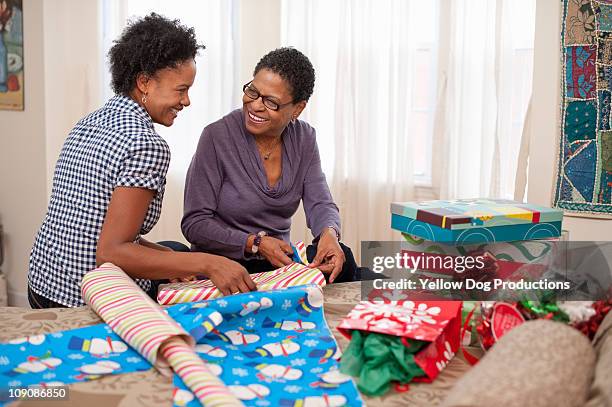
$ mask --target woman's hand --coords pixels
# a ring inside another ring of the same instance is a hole
[[[211,255],[206,255],[209,256],[206,268],[206,276],[211,280],[225,297],[232,294],[243,293],[257,290],[256,284],[253,281],[245,268],[237,262],[221,256]]]
[[[333,283],[335,279],[341,271],[344,263],[346,259],[338,241],[337,235],[333,229],[328,228],[323,232],[322,232],[318,243],[316,256],[313,261],[309,265],[309,267],[317,268],[324,273],[327,274],[331,273],[328,282]]]
[[[275,267],[282,267],[293,263],[293,260],[288,256],[292,255],[293,251],[290,245],[284,241],[270,236],[262,236],[258,252]]]
[[[194,274],[194,276],[192,276],[181,278],[175,278],[168,280],[172,283],[187,282],[192,282],[197,280],[197,278]]]

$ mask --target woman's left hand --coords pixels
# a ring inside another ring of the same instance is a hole
[[[313,261],[309,265],[309,267],[317,268],[326,274],[330,273],[329,282],[333,283],[335,279],[341,272],[345,261],[345,255],[341,248],[334,230],[328,227],[321,235],[318,243],[316,256]]]

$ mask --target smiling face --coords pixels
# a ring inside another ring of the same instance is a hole
[[[146,101],[142,104],[142,97],[136,99],[147,111],[154,122],[168,127],[172,125],[179,111],[190,104],[188,92],[194,81],[196,72],[195,60],[191,59],[183,62],[174,68],[167,68],[157,71],[154,76],[148,77],[144,75],[140,75],[137,79],[137,86],[141,93],[146,95]]]
[[[288,104],[276,111],[267,108],[263,103],[261,97],[254,100],[243,94],[243,112],[247,131],[255,136],[274,137],[280,136],[290,121],[294,118],[298,117],[306,105],[306,101],[302,101],[295,103],[290,103],[293,98],[289,85],[281,76],[270,70],[266,69],[261,69],[255,76],[250,86],[259,92],[260,96],[265,96],[273,100],[279,105]]]

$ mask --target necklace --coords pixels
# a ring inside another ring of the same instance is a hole
[[[265,149],[262,148],[259,143],[255,139],[259,152],[261,153],[262,157],[264,160],[268,160],[270,157],[273,151],[276,147],[279,143],[280,145],[281,138],[279,138],[276,140],[270,145]],[[268,150],[267,153],[263,151]]]

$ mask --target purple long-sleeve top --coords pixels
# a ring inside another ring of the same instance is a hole
[[[288,242],[292,218],[302,200],[308,226],[315,238],[328,226],[340,231],[339,211],[333,200],[321,166],[315,131],[309,124],[299,120],[289,123],[282,135],[282,171],[280,179],[274,187],[269,187],[264,167],[253,136],[246,130],[242,110],[238,109],[206,127],[203,131],[186,177],[182,231],[194,250],[217,254],[236,259],[245,259],[245,247],[249,235],[264,231]]]

